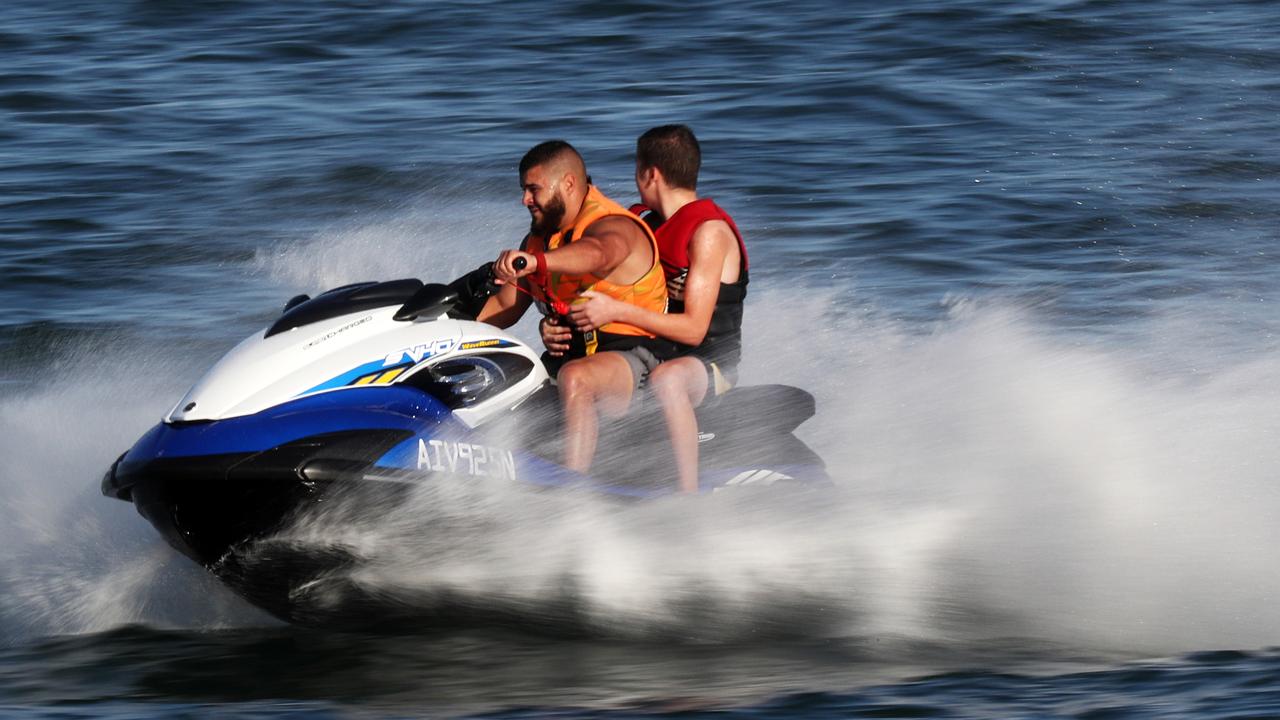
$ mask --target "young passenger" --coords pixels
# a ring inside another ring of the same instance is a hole
[[[682,344],[686,355],[660,364],[649,374],[649,382],[663,410],[677,466],[679,491],[690,494],[698,491],[698,431],[694,408],[702,403],[710,388],[717,396],[727,391],[736,380],[741,351],[741,321],[748,280],[748,258],[741,235],[729,215],[711,200],[697,198],[696,186],[700,163],[700,147],[692,131],[684,125],[666,125],[649,130],[637,140],[635,181],[643,204],[661,221],[655,232],[669,297],[668,313],[618,301],[601,292],[583,291],[586,302],[574,305],[569,318],[578,331],[589,331],[621,322]],[[568,330],[549,321],[541,325],[544,342],[553,356],[567,351]]]

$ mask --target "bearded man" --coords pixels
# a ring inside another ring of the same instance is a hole
[[[502,251],[492,268],[503,288],[489,299],[477,319],[505,328],[518,321],[532,302],[537,301],[544,315],[567,327],[569,307],[589,291],[654,312],[664,312],[667,304],[666,284],[654,234],[640,218],[606,196],[590,183],[582,156],[569,143],[555,139],[535,146],[522,158],[519,169],[523,203],[531,215],[530,231],[519,249]],[[565,467],[585,473],[592,463],[599,433],[599,417],[624,415],[635,391],[654,367],[677,352],[673,343],[630,323],[612,322],[586,332],[574,332],[567,352],[552,360],[548,369],[556,375],[565,423]]]

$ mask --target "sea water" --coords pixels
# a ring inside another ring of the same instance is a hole
[[[1280,713],[1278,640],[1280,276],[1274,257],[1280,186],[1280,10],[1265,1],[811,2],[237,2],[135,2],[18,4],[0,19],[0,573],[0,714],[27,717],[749,716],[754,717],[1263,717]],[[380,558],[353,580],[494,608],[515,622],[430,625],[377,636],[296,630],[247,605],[167,546],[131,506],[99,495],[100,474],[226,350],[274,316],[291,295],[369,279],[449,280],[516,244],[528,225],[515,174],[519,156],[542,139],[565,138],[581,149],[596,184],[620,201],[633,200],[633,139],[650,126],[687,122],[703,142],[700,190],[734,214],[752,254],[742,381],[796,384],[816,394],[819,411],[797,431],[829,464],[837,494],[825,507],[731,508],[695,500],[620,514],[563,498],[535,521],[515,497],[431,495],[342,540]],[[453,533],[422,532],[424,507],[449,520]]]

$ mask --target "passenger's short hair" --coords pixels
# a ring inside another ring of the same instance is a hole
[[[695,190],[701,161],[700,146],[691,129],[681,123],[651,128],[637,139],[637,162],[640,169],[658,168],[669,184],[674,187]]]
[[[522,158],[519,165],[519,173],[522,178],[533,167],[561,162],[567,160],[573,162],[576,167],[585,169],[585,164],[580,154],[571,144],[562,140],[549,140],[534,146]]]

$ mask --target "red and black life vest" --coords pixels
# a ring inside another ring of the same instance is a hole
[[[659,225],[655,231],[660,259],[667,282],[668,312],[684,312],[684,285],[689,269],[689,245],[700,224],[710,220],[723,220],[732,231],[738,244],[740,261],[738,281],[731,283],[721,283],[716,304],[703,342],[695,348],[687,348],[689,352],[726,368],[736,367],[741,357],[741,329],[743,306],[747,291],[749,259],[742,236],[731,217],[710,199],[702,198],[686,204]],[[634,205],[631,212],[641,213],[649,209],[642,205]]]

